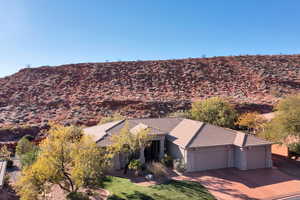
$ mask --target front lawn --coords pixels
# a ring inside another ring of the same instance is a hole
[[[214,200],[215,198],[200,184],[195,182],[187,181],[175,181],[173,180],[165,184],[156,185],[147,187],[137,185],[133,183],[127,179],[109,176],[106,179],[103,184],[104,188],[110,191],[112,195],[108,200],[119,200],[123,199],[138,200],[172,200],[176,199],[185,200]]]

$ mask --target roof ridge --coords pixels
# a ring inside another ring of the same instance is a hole
[[[161,118],[131,118],[130,120],[146,119],[171,119],[169,118],[176,119],[182,119],[183,120],[187,118],[177,117],[163,117]],[[149,127],[154,128],[163,132],[167,133],[169,132],[167,132],[164,130],[163,130],[160,128],[147,124]],[[170,131],[171,132],[179,123]]]
[[[198,121],[201,123],[202,123],[201,126],[192,137],[188,143],[186,144],[185,148],[189,146],[196,137],[199,133],[200,135],[201,130],[203,129],[206,124],[207,123],[203,122]]]

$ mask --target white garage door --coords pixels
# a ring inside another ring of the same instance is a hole
[[[248,169],[265,168],[266,166],[266,151],[264,146],[260,147],[253,147],[247,150],[247,167]]]
[[[189,168],[188,166],[189,171],[201,171],[210,169],[214,169],[227,168],[228,164],[228,150],[198,150],[196,151],[189,151],[188,154],[188,162]]]

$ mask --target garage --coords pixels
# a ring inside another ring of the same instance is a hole
[[[249,147],[247,150],[247,169],[251,169],[264,168],[266,167],[266,147],[264,146],[257,146],[255,147]]]
[[[223,147],[223,148],[219,147],[217,148],[203,148],[195,150],[188,150],[187,158],[188,166],[188,171],[200,171],[212,169],[216,169],[227,168],[229,164],[229,155],[230,155],[227,148]]]

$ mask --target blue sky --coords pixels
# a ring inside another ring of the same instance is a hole
[[[34,67],[45,65],[56,65],[83,62],[101,62],[106,60],[113,61],[185,58],[189,57],[214,56],[248,54],[300,54],[300,0],[279,1],[275,0],[211,0],[207,1],[197,0],[150,0],[146,1],[140,0],[24,0],[0,0],[0,77],[14,73],[28,64]]]

